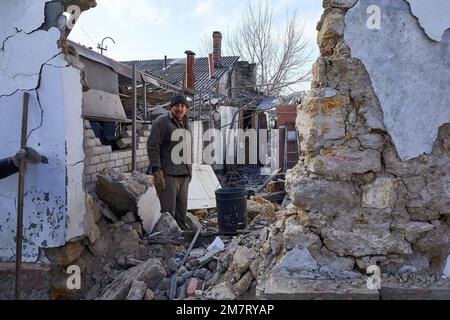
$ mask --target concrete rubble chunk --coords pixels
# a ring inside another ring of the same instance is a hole
[[[147,233],[151,232],[160,217],[160,205],[156,190],[150,176],[136,172],[131,175],[126,175],[114,170],[106,170],[98,175],[98,180],[96,184],[96,192],[99,198],[104,201],[118,218],[121,218],[130,211],[136,213],[142,221],[144,229]]]
[[[147,288],[144,298],[144,300],[150,301],[155,299],[155,294],[152,290],[148,289]]]
[[[233,256],[233,259],[230,266],[230,269],[236,272],[243,273],[245,273],[248,269],[252,261],[252,257],[253,255],[251,249],[250,249],[246,247],[239,247],[235,252]]]
[[[231,286],[229,283],[223,282],[209,289],[208,290],[205,296],[206,301],[207,300],[236,300],[236,295],[235,295]]]
[[[143,263],[124,272],[114,279],[114,281],[105,288],[102,295],[97,299],[102,300],[125,300],[134,281],[140,281],[145,283],[149,289],[155,288],[160,281],[167,276],[166,272],[160,260],[152,258]]]
[[[97,223],[101,215],[100,211],[98,210],[94,204],[94,201],[91,195],[87,195],[86,202],[86,214],[84,220],[84,226],[85,232],[90,242],[90,243],[94,243],[100,236],[100,231],[96,223]]]
[[[178,237],[180,236],[182,231],[178,225],[176,221],[170,213],[162,213],[160,218],[158,222],[156,224],[152,231],[152,233],[160,233],[163,235],[177,238]]]
[[[242,296],[251,288],[253,281],[254,278],[252,272],[250,271],[244,274],[244,275],[234,286],[234,291],[237,296]]]
[[[133,281],[131,288],[127,296],[126,300],[143,300],[143,299],[146,294],[147,286],[144,282],[140,281]]]

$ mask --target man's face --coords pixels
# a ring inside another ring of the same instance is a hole
[[[178,104],[172,107],[172,112],[175,118],[180,121],[184,121],[183,120],[185,116],[188,111],[188,107],[184,104]]]

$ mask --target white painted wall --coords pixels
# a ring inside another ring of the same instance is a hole
[[[23,261],[32,262],[37,260],[40,248],[56,247],[64,245],[67,239],[83,234],[82,221],[85,214],[85,197],[82,187],[83,163],[75,164],[84,159],[82,144],[81,96],[80,71],[68,66],[57,45],[60,35],[59,29],[53,28],[48,31],[32,31],[39,28],[44,21],[44,0],[0,1],[0,43],[4,43],[4,51],[0,51],[0,118],[2,122],[2,129],[0,133],[0,159],[13,155],[20,146],[20,138],[23,91],[28,91],[30,95],[28,132],[29,132],[28,146],[34,148],[49,159],[49,164],[32,165],[28,167],[25,180],[24,229]],[[15,244],[18,178],[17,174],[0,181],[0,261],[15,261]],[[28,32],[10,33],[17,28]]]
[[[450,121],[450,31],[443,32],[450,27],[449,0],[430,1],[416,0],[378,0],[377,4],[381,10],[380,29],[367,29],[367,20],[371,17],[367,13],[368,6],[373,4],[373,0],[359,0],[356,5],[347,12],[346,19],[345,39],[352,51],[353,57],[360,59],[369,72],[375,92],[379,99],[384,113],[384,121],[402,160],[408,160],[429,152],[437,138],[439,127]]]

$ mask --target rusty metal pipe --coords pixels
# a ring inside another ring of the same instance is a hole
[[[22,255],[23,233],[23,220],[24,198],[25,174],[25,159],[21,159],[19,166],[18,198],[17,220],[16,243],[16,266],[15,273],[16,271],[15,286],[15,299],[20,301],[21,297],[21,284],[22,276],[21,272],[22,262]],[[21,131],[21,149],[25,149],[27,145],[27,129],[28,117],[29,97],[29,93],[25,91],[23,98],[22,128]]]

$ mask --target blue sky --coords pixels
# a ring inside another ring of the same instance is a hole
[[[96,48],[97,43],[107,36],[114,38],[116,45],[109,40],[104,43],[108,46],[107,56],[117,60],[133,60],[156,59],[163,58],[165,54],[170,58],[184,57],[184,50],[198,51],[205,34],[212,35],[212,31],[220,31],[224,33],[238,23],[249,1],[237,0],[147,0],[97,0],[97,7],[83,13],[68,38],[89,47]],[[299,21],[305,25],[305,32],[314,51],[314,59],[319,54],[316,43],[316,25],[322,13],[322,0],[269,0],[274,10],[274,15],[277,23],[281,25],[286,14],[286,6],[289,11],[297,10]],[[253,4],[261,0],[248,0]]]

